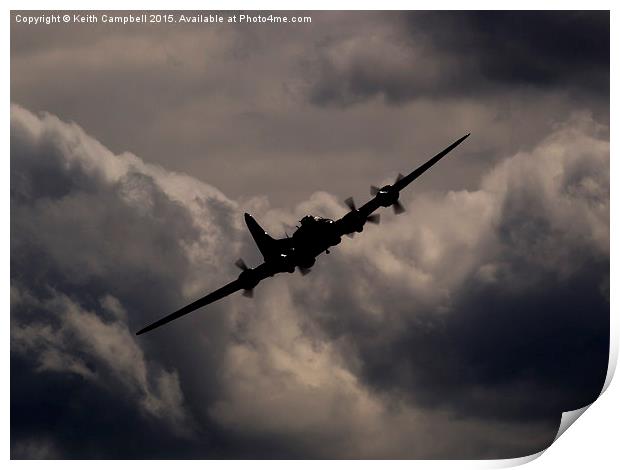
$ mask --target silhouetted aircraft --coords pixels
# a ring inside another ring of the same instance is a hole
[[[380,218],[379,214],[372,214],[380,207],[392,207],[397,215],[405,210],[399,199],[400,191],[412,182],[467,138],[471,134],[467,134],[453,143],[428,161],[407,175],[399,174],[396,180],[393,184],[380,187],[371,186],[370,192],[373,198],[358,209],[351,197],[346,199],[345,203],[350,210],[341,219],[335,220],[308,215],[302,218],[299,226],[292,236],[281,239],[274,239],[262,228],[250,214],[245,213],[245,222],[257,246],[264,258],[264,262],[255,268],[249,268],[241,258],[234,263],[242,270],[237,279],[171,314],[149,325],[136,333],[138,335],[152,330],[204,306],[223,298],[241,289],[245,296],[252,297],[254,288],[264,279],[283,272],[293,273],[297,267],[302,275],[306,275],[314,264],[317,256],[324,252],[329,254],[329,248],[339,244],[343,235],[353,236],[355,232],[361,232],[367,222],[378,225]]]

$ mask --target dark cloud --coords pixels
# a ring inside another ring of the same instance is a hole
[[[492,81],[510,85],[516,84],[546,88],[555,86],[584,88],[588,92],[607,97],[609,92],[609,12],[602,11],[564,12],[560,14],[548,11],[473,11],[456,14],[422,13],[412,18],[411,30],[414,35],[420,30],[430,37],[440,49],[473,61],[480,74]]]
[[[471,12],[417,12],[409,14],[405,20],[400,14],[390,15],[396,27],[380,29],[369,35],[360,34],[334,38],[319,44],[316,49],[314,78],[311,90],[311,100],[318,105],[352,105],[378,96],[393,104],[401,104],[411,100],[431,97],[437,99],[467,98],[510,93],[523,89],[536,93],[560,90],[605,101],[609,95],[609,12],[589,12],[491,11]]]
[[[203,191],[193,197],[188,182],[153,167],[145,171],[142,163],[133,156],[115,156],[74,125],[67,125],[50,116],[40,119],[17,107],[13,109],[12,132],[12,220],[11,229],[13,322],[12,327],[13,413],[20,418],[12,422],[15,457],[24,452],[34,455],[31,447],[44,446],[53,455],[77,457],[145,457],[153,445],[170,443],[160,457],[193,455],[187,438],[194,425],[186,410],[177,372],[145,359],[132,331],[152,318],[154,312],[169,311],[185,301],[181,286],[189,287],[190,249],[199,244],[202,250],[193,252],[192,259],[204,263],[203,269],[213,269],[210,250],[226,253],[226,248],[216,246],[225,239],[233,243],[235,230],[230,226],[226,235],[211,230],[208,240],[202,236],[198,224],[215,219],[218,227],[226,227],[221,207],[232,204],[216,191]],[[202,220],[187,206],[165,191],[168,184],[168,191],[187,192]],[[183,363],[181,343],[176,361]],[[58,430],[58,416],[67,426]],[[88,434],[83,431],[87,421],[90,425]],[[45,400],[32,398],[34,392]],[[30,423],[37,421],[36,431]],[[118,438],[123,444],[112,444]]]
[[[11,445],[13,458],[249,458],[368,457],[483,458],[520,456],[545,448],[555,436],[561,411],[589,404],[598,394],[606,372],[608,337],[609,180],[607,131],[586,114],[576,114],[528,153],[515,154],[487,173],[478,190],[422,194],[405,200],[409,216],[390,217],[320,261],[310,277],[280,277],[262,284],[253,302],[236,295],[139,340],[131,333],[149,321],[235,276],[230,260],[253,249],[238,220],[239,206],[209,185],[146,163],[131,154],[114,155],[76,125],[12,107],[12,196]],[[320,191],[292,212],[273,208],[260,197],[244,202],[273,231],[309,212],[336,216],[344,210],[332,195]]]
[[[31,110],[49,110],[66,121],[76,121],[114,152],[132,151],[148,162],[214,182],[231,198],[242,199],[267,194],[272,204],[291,210],[318,189],[336,193],[339,198],[367,196],[367,186],[381,178],[392,177],[440,150],[442,144],[471,131],[469,146],[439,176],[434,173],[418,183],[421,190],[475,189],[482,174],[503,156],[532,148],[575,110],[591,111],[598,122],[609,123],[608,95],[596,89],[609,69],[604,57],[607,12],[571,13],[567,12],[507,13],[483,13],[312,12],[312,24],[267,27],[263,24],[229,25],[55,25],[33,28],[12,22],[11,39],[11,99]],[[556,38],[562,38],[562,44],[582,47],[576,54],[555,51],[561,46]],[[521,75],[506,66],[506,56],[515,56]],[[532,24],[532,40],[528,29],[519,29],[524,24]],[[265,172],[263,168],[278,168],[280,172]],[[551,33],[544,37],[545,24]]]

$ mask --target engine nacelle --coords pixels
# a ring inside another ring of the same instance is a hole
[[[388,185],[381,188],[377,193],[375,197],[380,206],[384,207],[388,207],[393,205],[397,203],[399,198],[399,192],[393,189],[392,185]]]
[[[363,232],[364,225],[366,221],[364,217],[358,210],[353,210],[345,215],[343,219],[343,223],[345,228],[345,233],[359,232],[357,233]]]
[[[280,270],[292,273],[295,271],[295,265],[293,261],[290,256],[286,255],[288,254],[281,253],[278,258],[278,263]]]
[[[238,279],[243,289],[250,290],[257,286],[259,282],[259,278],[254,274],[253,269],[246,269],[240,273]]]

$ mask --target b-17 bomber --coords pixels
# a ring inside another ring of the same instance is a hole
[[[138,331],[137,336],[145,333],[241,290],[245,296],[252,297],[254,288],[263,280],[280,273],[292,273],[297,269],[304,275],[308,274],[320,254],[329,252],[330,248],[341,243],[342,237],[362,232],[366,223],[378,224],[381,216],[375,213],[380,207],[392,207],[395,214],[403,213],[405,209],[399,200],[400,192],[471,135],[467,134],[456,141],[407,175],[399,174],[394,183],[381,187],[371,186],[370,193],[374,197],[358,208],[352,198],[348,198],[344,201],[350,211],[337,220],[308,215],[302,218],[299,225],[293,234],[284,238],[276,239],[269,235],[250,214],[245,213],[244,217],[249,231],[264,259],[263,263],[251,269],[241,258],[235,262],[241,271],[238,278],[175,312],[168,315]]]

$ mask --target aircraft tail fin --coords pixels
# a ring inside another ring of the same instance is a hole
[[[267,259],[274,251],[276,240],[269,235],[256,221],[250,214],[246,213],[244,215],[246,224],[257,246],[265,259]]]

